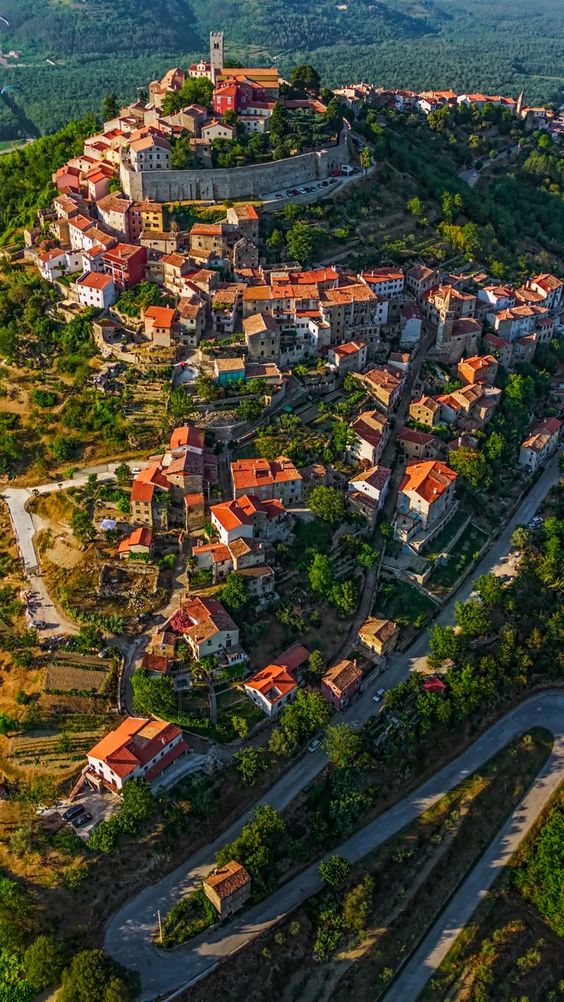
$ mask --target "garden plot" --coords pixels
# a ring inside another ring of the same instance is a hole
[[[81,667],[71,664],[58,663],[48,666],[45,679],[45,690],[50,693],[61,693],[94,694],[101,695],[105,693],[109,680],[109,675],[106,670],[89,667]]]

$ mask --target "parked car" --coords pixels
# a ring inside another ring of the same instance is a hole
[[[92,820],[92,813],[85,811],[73,819],[71,819],[71,823],[74,828],[79,828],[83,826]]]
[[[47,625],[46,621],[40,620],[32,620],[31,626],[37,629],[44,629]]]
[[[63,815],[63,820],[67,821],[71,821],[76,818],[80,815],[85,812],[85,808],[81,804],[77,804],[72,806],[65,811]]]
[[[386,691],[384,688],[381,688],[373,695],[372,700],[377,703],[381,701],[382,700],[384,696]]]
[[[321,743],[320,739],[314,738],[308,746],[308,752],[313,753],[320,747]]]

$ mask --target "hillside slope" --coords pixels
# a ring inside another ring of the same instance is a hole
[[[12,86],[0,99],[0,139],[48,131],[61,126],[71,117],[100,107],[102,94],[115,88],[124,99],[134,95],[134,90],[175,62],[183,63],[206,50],[209,29],[224,28],[228,57],[257,62],[276,62],[284,73],[301,60],[316,64],[328,85],[361,78],[390,86],[475,88],[514,93],[524,88],[530,101],[561,100],[564,95],[564,27],[559,0],[538,0],[533,6],[526,0],[413,0],[273,0],[268,4],[255,0],[154,0],[17,0],[0,0],[0,35],[0,53],[15,49],[20,55],[0,62],[0,87]]]

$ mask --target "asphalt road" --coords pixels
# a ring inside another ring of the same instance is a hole
[[[152,944],[158,909],[164,916],[176,902],[193,888],[213,866],[215,853],[224,844],[235,838],[250,815],[250,810],[212,843],[200,850],[156,885],[148,888],[132,899],[110,919],[106,928],[105,947],[108,952],[142,974],[143,1000],[152,1000],[211,970],[220,960],[259,934],[318,889],[317,866],[310,868],[306,884],[304,875],[288,883],[275,895],[222,929],[190,944],[163,955]],[[515,515],[460,590],[441,611],[437,622],[448,624],[451,620],[455,601],[466,599],[472,592],[475,578],[487,572],[506,573],[511,534],[516,526],[529,520],[558,476],[558,457],[554,457],[524,500]],[[316,777],[326,764],[324,752],[320,749],[313,754],[305,753],[271,788],[259,803],[268,803],[281,811]],[[393,657],[384,678],[386,687],[393,687],[413,670],[423,666],[428,648],[428,634],[426,630],[408,650]],[[341,720],[360,725],[380,709],[371,698],[384,679],[380,675],[370,683],[366,690],[341,716]],[[370,843],[374,823],[353,837],[364,849],[354,858],[359,858],[373,847]],[[402,805],[416,804],[423,788],[382,817],[387,818],[397,812],[403,818]],[[444,773],[452,774],[453,764],[436,774],[427,786],[438,781],[440,791]],[[480,749],[493,748],[494,738],[488,738],[489,732],[476,742]],[[421,812],[411,813],[384,838],[397,831]],[[469,769],[473,747],[466,752],[464,777],[478,765]],[[505,722],[501,721],[492,731],[503,733]],[[543,714],[542,720],[535,716],[535,722],[548,726]],[[494,747],[478,764],[496,752]],[[338,851],[345,853],[348,843]],[[272,907],[276,908],[276,918],[272,914]]]
[[[419,788],[334,850],[354,863],[396,834],[479,768],[515,737],[534,726],[542,725],[552,731],[555,739],[553,752],[531,791],[521,803],[480,862],[451,905],[433,931],[437,944],[423,942],[424,966],[420,972],[415,959],[405,970],[407,988],[398,980],[399,989],[392,987],[389,1002],[409,1002],[417,996],[464,923],[564,777],[564,693],[555,690],[533,696],[491,727],[456,759],[445,766]],[[209,869],[211,854],[225,842],[225,835],[191,859],[191,873],[177,871],[165,878],[157,888],[149,888],[122,909],[107,925],[104,945],[107,952],[142,974],[141,1002],[172,996],[176,990],[187,987],[209,973],[224,959],[275,925],[323,886],[316,861],[273,895],[220,928],[208,931],[186,945],[163,954],[152,942],[157,907],[164,914],[177,897],[180,885],[182,894],[193,888]],[[237,831],[234,825],[226,837],[231,838]]]
[[[536,722],[551,729],[555,736],[553,751],[548,761],[538,775],[532,787],[497,834],[401,972],[384,998],[384,1002],[414,1002],[438,969],[473,914],[531,829],[539,815],[564,779],[564,719],[562,715],[564,708],[564,697],[560,691],[557,695],[548,693],[525,705],[531,725]]]

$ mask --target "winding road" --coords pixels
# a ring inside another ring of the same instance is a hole
[[[143,1002],[164,996],[206,975],[223,959],[269,928],[320,888],[316,863],[268,899],[225,926],[164,955],[153,944],[157,911],[164,915],[210,871],[218,848],[235,838],[250,815],[250,810],[212,843],[200,850],[156,885],[148,888],[132,899],[110,919],[106,927],[105,949],[141,974]],[[556,736],[564,729],[564,697],[559,693],[557,700],[540,697],[531,700],[494,726],[457,760],[449,764],[418,790],[356,835],[337,851],[357,860],[397,831],[429,806],[426,797],[438,799],[478,767],[515,735],[535,724],[552,727]],[[556,455],[527,495],[506,527],[467,580],[441,611],[436,621],[446,624],[451,623],[455,601],[464,600],[472,593],[475,578],[485,573],[507,573],[511,534],[516,526],[530,519],[558,477],[558,459]],[[275,783],[259,803],[268,803],[282,811],[320,772],[328,761],[320,748],[315,754],[306,753]],[[426,630],[408,650],[392,657],[385,678],[387,688],[394,686],[425,662],[429,637]],[[359,726],[380,709],[372,700],[372,695],[382,682],[381,676],[372,681],[365,692],[341,715],[340,720]]]
[[[551,755],[537,776],[533,785],[499,831],[399,974],[384,998],[384,1002],[414,1002],[438,969],[473,914],[531,829],[537,818],[564,780],[564,693],[560,690],[534,697],[519,707],[509,725],[518,729],[522,721],[527,720],[529,726],[541,724],[551,730],[555,739]]]
[[[532,697],[498,721],[457,758],[445,766],[420,787],[333,850],[354,863],[395,835],[479,768],[513,739],[532,727],[542,725],[554,734],[553,751],[531,789],[503,827],[419,950],[387,994],[387,1002],[413,1002],[441,961],[458,933],[564,778],[564,692],[554,689]],[[226,841],[224,836],[191,859],[187,865],[169,875],[155,888],[149,888],[122,909],[108,924],[104,944],[107,952],[141,973],[143,1002],[163,997],[172,998],[176,990],[186,988],[211,972],[223,960],[274,926],[322,887],[317,861],[266,899],[222,927],[209,930],[186,945],[163,954],[153,943],[156,909],[167,910],[178,896],[179,881],[183,893],[193,888],[209,869],[213,852]]]
[[[555,736],[554,751],[531,791],[491,845],[388,993],[389,1002],[406,1002],[415,999],[441,961],[459,932],[564,775],[564,693],[535,696],[496,724],[458,758],[435,774],[430,780],[335,850],[355,862],[402,828],[482,764],[519,733],[538,723],[550,728]],[[276,893],[228,924],[163,955],[153,944],[157,910],[164,915],[213,868],[215,854],[221,846],[235,838],[250,815],[250,810],[216,839],[159,882],[129,901],[106,925],[105,948],[112,955],[140,973],[143,1002],[168,996],[208,974],[224,959],[276,924],[321,887],[317,862],[282,887]],[[44,484],[32,489],[7,487],[4,491],[26,573],[39,595],[42,609],[35,614],[49,622],[49,631],[77,629],[54,608],[38,571],[33,539],[37,526],[25,505],[33,493],[46,493],[85,483],[92,472],[102,480],[114,478],[115,463],[82,470],[70,481]],[[511,534],[517,525],[528,522],[558,477],[558,456],[554,457],[522,502],[514,516],[457,593],[443,607],[436,621],[445,624],[451,623],[455,601],[464,600],[472,593],[475,577],[488,572],[505,574],[512,569],[509,556]],[[327,760],[321,748],[313,754],[304,754],[273,786],[259,803],[268,803],[282,811],[324,768]],[[392,656],[385,677],[387,688],[396,685],[412,671],[424,666],[430,637],[425,630],[407,651]],[[371,700],[375,690],[383,682],[380,675],[340,718],[358,727],[381,708]],[[145,637],[120,643],[129,671]]]

